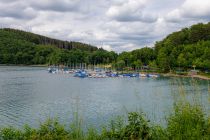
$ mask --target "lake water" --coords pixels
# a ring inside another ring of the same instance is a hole
[[[84,79],[76,78],[69,74],[49,74],[46,70],[46,68],[26,67],[11,67],[0,66],[0,126],[10,126],[21,127],[26,124],[36,127],[43,121],[50,117],[52,118],[56,118],[63,123],[68,124],[72,121],[75,113],[77,111],[82,118],[85,125],[86,124],[98,126],[102,124],[106,124],[109,120],[115,116],[125,114],[131,111],[144,111],[150,120],[159,123],[164,123],[165,116],[170,113],[173,103],[182,96],[182,95],[176,91],[185,89],[186,95],[189,100],[196,98],[201,101],[207,112],[209,111],[209,102],[208,87],[209,81],[197,80],[189,78],[160,78],[156,79],[140,78],[116,78],[94,79],[86,78]]]

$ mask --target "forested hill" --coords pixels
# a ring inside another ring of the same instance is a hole
[[[44,36],[36,34],[29,32],[27,32],[15,29],[7,28],[3,28],[5,29],[0,29],[0,39],[6,38],[11,39],[30,42],[39,45],[51,45],[56,46],[56,47],[70,50],[73,49],[78,49],[86,51],[93,51],[97,50],[97,47],[82,43],[78,42],[72,42],[74,41],[68,42],[70,41],[64,41],[56,39],[54,39]]]
[[[205,70],[210,69],[210,23],[204,24],[200,23],[187,28],[185,28],[177,32],[175,32],[169,35],[161,41],[156,42],[155,46],[152,48],[147,47],[131,51],[132,52],[124,52],[118,55],[118,59],[116,64],[122,68],[123,66],[128,67],[139,68],[143,66],[143,65],[158,69],[162,71],[168,72],[170,70],[174,70],[174,71],[182,69],[184,70],[191,69],[196,65],[196,69]]]
[[[210,69],[210,23],[205,24],[201,23],[185,28],[177,32],[175,32],[169,35],[161,41],[156,42],[154,48],[149,48],[147,47],[131,51],[132,52],[123,52],[118,55],[114,52],[109,52],[105,50],[96,48],[96,47],[76,42],[69,42],[53,39],[35,34],[12,29],[0,29],[0,64],[65,64],[67,65],[83,63],[90,64],[112,64],[116,68],[122,70],[126,68],[139,69],[144,65],[153,68],[166,72],[170,70],[185,69],[185,70],[190,69],[195,66],[201,70],[205,70]]]
[[[210,39],[210,22],[206,24],[201,23],[193,25],[189,28],[185,28],[180,31],[176,32],[173,33],[169,35],[164,39],[161,41],[157,42],[157,44],[155,46],[156,48],[161,47],[166,47],[183,45],[194,44],[200,41],[209,41]]]
[[[100,49],[94,46],[89,45],[77,42],[70,42],[53,39],[43,36],[31,33],[18,30],[10,29],[0,29],[0,64],[22,64],[26,65],[49,64],[62,64],[67,65],[84,63],[89,64],[100,64],[109,63],[113,62],[116,58],[117,54],[113,52],[109,52],[100,48]]]
[[[169,35],[164,39],[160,41],[155,44],[155,49],[157,56],[156,61],[159,66],[160,67],[165,69],[166,70],[172,69],[175,67],[192,68],[193,64],[194,65],[198,68],[205,69],[210,69],[210,22],[206,24],[201,23],[191,26],[192,27],[182,29],[181,31],[175,32]]]

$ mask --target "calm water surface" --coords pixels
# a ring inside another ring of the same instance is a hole
[[[173,78],[146,79],[136,78],[117,78],[95,79],[88,79],[90,78],[82,79],[76,78],[69,74],[51,74],[47,73],[46,68],[26,67],[10,67],[0,66],[0,126],[11,126],[20,127],[26,124],[36,127],[43,121],[50,117],[53,118],[57,118],[62,122],[69,123],[72,121],[74,112],[79,112],[79,114],[82,118],[84,123],[97,126],[108,123],[106,122],[115,116],[126,114],[126,112],[135,111],[144,111],[151,120],[162,124],[166,115],[170,113],[174,101],[178,100],[181,95],[177,91],[185,89],[186,95],[189,100],[196,98],[201,101],[207,112],[209,111],[208,92],[208,87],[209,81],[195,80],[188,78],[189,79]]]

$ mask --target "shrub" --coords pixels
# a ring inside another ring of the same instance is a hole
[[[191,105],[188,103],[179,103],[174,106],[174,114],[170,115],[168,119],[168,125],[166,130],[167,130],[169,137],[169,139],[182,139],[186,140],[190,139],[191,140],[196,139],[194,140],[202,139],[205,137],[206,137],[208,125],[207,127],[207,121],[205,120],[204,113],[201,106],[197,105]]]

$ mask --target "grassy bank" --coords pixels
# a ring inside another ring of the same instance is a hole
[[[35,129],[28,126],[26,126],[22,129],[16,129],[11,127],[5,128],[1,128],[0,133],[0,139],[5,140],[110,140],[123,140],[121,139],[130,140],[179,140],[210,140],[210,116],[206,115],[205,112],[201,106],[197,104],[191,104],[187,102],[181,102],[174,104],[173,110],[170,115],[166,117],[167,124],[165,127],[152,123],[147,119],[143,113],[134,112],[128,113],[127,120],[120,117],[118,119],[110,121],[110,125],[102,127],[100,132],[93,128],[87,128],[87,131],[83,131],[83,127],[79,117],[70,125],[65,125],[61,124],[56,120],[49,119],[44,123],[40,124],[40,127]]]
[[[210,73],[200,73],[200,75],[207,77],[210,79]]]
[[[180,77],[193,78],[197,78],[203,80],[210,80],[210,78],[209,74],[204,74],[202,73],[203,74],[194,75],[190,76],[192,75],[186,75],[188,74],[184,75],[183,75],[172,73],[165,73],[167,74],[161,73],[162,76],[167,77]]]

